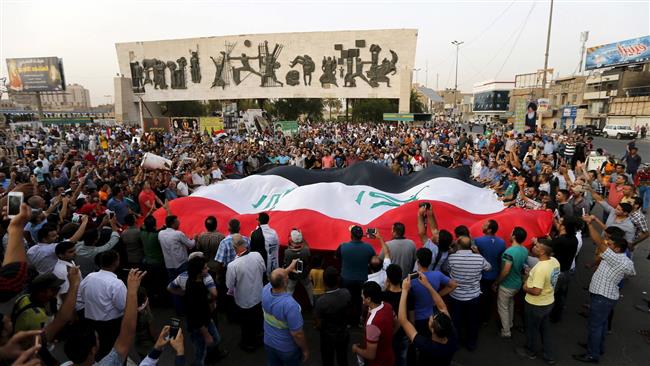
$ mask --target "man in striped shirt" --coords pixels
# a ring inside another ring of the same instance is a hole
[[[480,322],[479,317],[480,303],[479,299],[481,292],[480,282],[483,272],[491,269],[490,263],[478,252],[478,248],[471,246],[471,239],[467,236],[460,236],[456,242],[460,250],[448,256],[448,265],[450,276],[458,285],[454,291],[450,293],[451,298],[452,318],[455,327],[461,334],[464,327],[466,334],[466,346],[468,350],[473,351],[477,348],[478,333]]]

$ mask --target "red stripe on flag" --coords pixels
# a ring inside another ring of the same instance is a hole
[[[546,236],[550,231],[553,216],[550,211],[537,211],[509,208],[497,213],[482,215],[470,213],[448,203],[430,200],[439,228],[449,230],[453,235],[453,229],[461,224],[468,227],[473,237],[482,236],[482,226],[486,219],[496,220],[499,225],[498,235],[509,243],[511,230],[516,226],[522,226],[529,234],[526,243],[529,248],[531,238]],[[271,227],[277,231],[281,245],[286,246],[292,227],[301,230],[311,249],[320,250],[336,250],[339,244],[350,240],[349,226],[357,223],[330,217],[313,210],[301,209],[290,211],[269,211]],[[218,231],[227,234],[228,220],[235,218],[241,221],[241,234],[248,236],[255,229],[257,214],[239,214],[228,207],[214,200],[198,197],[187,197],[170,201],[171,214],[178,216],[181,224],[180,229],[190,237],[205,231],[204,221],[207,216],[215,216],[218,221]],[[406,225],[406,237],[415,241],[418,247],[422,245],[417,234],[417,213],[420,200],[401,206],[387,212],[366,225],[359,225],[364,228],[377,228],[386,241],[390,239],[393,222],[400,222]],[[164,225],[165,211],[159,208],[154,214],[160,227]],[[379,251],[379,241],[363,238]]]

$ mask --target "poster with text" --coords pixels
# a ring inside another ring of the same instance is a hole
[[[170,125],[170,118],[166,117],[156,117],[152,118],[143,118],[143,129],[145,132],[156,133],[154,132],[162,133],[169,132],[171,128]]]

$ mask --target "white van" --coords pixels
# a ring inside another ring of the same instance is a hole
[[[607,125],[603,128],[602,133],[603,137],[614,138],[621,139],[625,137],[630,138],[635,138],[637,134],[632,128],[628,126],[618,125]]]

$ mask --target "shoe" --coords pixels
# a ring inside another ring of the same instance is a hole
[[[511,339],[512,337],[512,335],[510,334],[505,334],[501,332],[498,333],[498,334],[501,339]]]
[[[515,351],[520,357],[524,357],[529,359],[532,360],[536,359],[536,354],[530,351],[524,347],[517,347],[515,350]]]
[[[551,365],[555,365],[557,362],[557,360],[553,359],[549,359],[545,358],[543,359],[546,364]]]
[[[579,361],[585,363],[597,363],[600,361],[586,354],[578,354],[580,355],[575,354],[571,356],[574,360]]]
[[[582,348],[586,350],[587,350],[588,346],[586,342],[580,342],[576,343]],[[604,353],[604,352],[602,349],[600,352],[600,355],[603,355]]]

